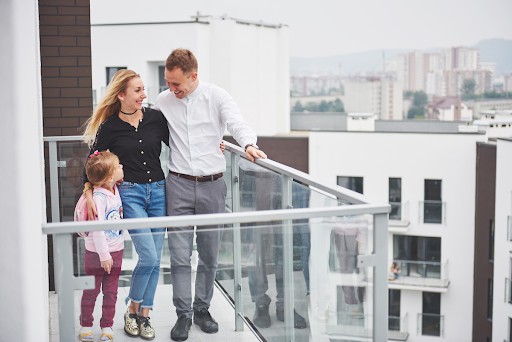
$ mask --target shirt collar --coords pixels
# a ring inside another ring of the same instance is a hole
[[[185,97],[190,101],[192,101],[196,99],[203,91],[204,86],[203,82],[202,82],[198,80],[198,85],[196,89],[190,94],[187,96]]]

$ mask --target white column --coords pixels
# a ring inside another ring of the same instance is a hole
[[[0,37],[0,78],[3,86],[0,95],[3,105],[1,120],[0,146],[2,146],[0,184],[2,191],[0,198],[1,226],[0,249],[2,253],[0,260],[0,301],[8,318],[0,320],[1,339],[7,341],[49,341],[47,258],[46,236],[41,233],[41,225],[46,219],[44,183],[44,168],[42,130],[42,112],[38,0],[1,0],[0,5],[0,28],[3,33]]]

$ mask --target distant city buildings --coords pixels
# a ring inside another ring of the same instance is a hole
[[[480,94],[492,90],[493,78],[496,68],[496,63],[492,62],[480,62],[479,49],[460,47],[455,47],[453,48],[444,50],[439,53],[433,53],[411,52],[407,54],[399,54],[397,58],[397,67],[396,76],[398,80],[403,82],[404,86],[404,90],[415,91],[424,91],[430,96],[460,96],[464,94],[463,82],[467,79],[471,79],[475,81],[475,85],[474,94]],[[385,62],[384,67],[385,69],[389,62]]]
[[[313,96],[336,95],[341,95],[343,91],[343,81],[341,76],[332,76],[321,75],[317,76],[291,76],[290,81],[290,88],[292,96]]]

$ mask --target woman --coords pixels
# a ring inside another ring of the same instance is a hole
[[[143,83],[139,75],[130,70],[119,70],[112,79],[96,110],[86,124],[84,137],[93,151],[109,150],[117,155],[123,165],[125,176],[119,187],[119,191],[123,204],[124,218],[137,218],[166,216],[165,191],[165,177],[160,164],[161,141],[169,145],[169,133],[166,119],[160,111],[142,107],[142,102],[146,97]],[[145,339],[155,338],[155,331],[149,321],[149,312],[152,307],[159,276],[161,251],[164,239],[165,228],[128,230],[139,258],[132,275],[129,294],[125,302],[131,301],[125,316],[125,332],[131,336],[140,336]],[[96,210],[92,197],[92,188],[85,175],[85,190],[90,220],[95,218]],[[221,150],[225,145],[221,144]]]

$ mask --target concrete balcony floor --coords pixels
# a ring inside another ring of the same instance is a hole
[[[259,341],[247,326],[244,331],[238,332],[235,331],[234,319],[235,316],[233,308],[217,288],[215,288],[210,310],[211,314],[219,324],[219,332],[216,334],[205,334],[197,325],[193,324],[189,333],[189,337],[187,341],[193,342],[212,341],[228,341],[255,342]],[[156,292],[154,309],[150,313],[151,322],[156,332],[156,336],[153,342],[164,341],[168,342],[173,340],[170,339],[170,332],[177,319],[175,309],[172,303],[172,285],[159,285]],[[124,320],[123,316],[126,311],[126,306],[123,299],[127,297],[129,289],[128,287],[120,287],[118,291],[118,300],[116,304],[116,311],[113,328],[114,332],[114,341],[119,342],[127,342],[144,341],[139,338],[135,339],[128,336],[124,331]],[[55,292],[50,292],[50,341],[55,342],[60,342],[58,319],[58,298]],[[101,335],[101,330],[99,326],[99,320],[101,316],[102,298],[102,294],[100,294],[95,305],[94,316],[95,319],[93,329],[95,340],[93,341],[98,341]],[[82,291],[75,291],[75,319],[76,341],[79,341],[78,335],[79,327],[80,300],[82,295]]]

